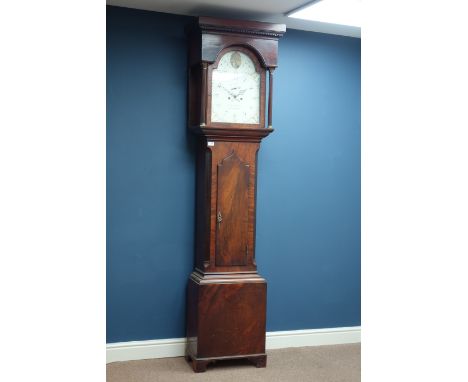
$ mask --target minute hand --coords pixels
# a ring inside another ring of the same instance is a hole
[[[236,95],[235,95],[229,90],[222,85],[219,86],[233,97],[236,98]]]

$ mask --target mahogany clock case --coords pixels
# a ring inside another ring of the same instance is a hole
[[[278,38],[286,31],[284,25],[216,19],[200,17],[190,31],[189,68],[189,129],[198,135],[196,195],[196,232],[195,269],[189,277],[187,299],[187,358],[196,372],[205,371],[208,364],[221,359],[248,358],[258,367],[266,366],[265,342],[266,320],[266,281],[258,274],[255,259],[255,236],[257,157],[261,140],[273,131],[271,127],[271,102],[269,102],[268,121],[269,128],[265,128],[266,72],[270,73],[270,90],[272,90],[271,73],[277,65]],[[223,54],[232,49],[240,50],[251,57],[260,75],[260,124],[211,123],[211,74]]]

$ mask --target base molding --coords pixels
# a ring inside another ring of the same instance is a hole
[[[293,347],[315,346],[357,343],[361,342],[361,326],[349,327],[301,330],[266,332],[266,349],[275,349]],[[187,341],[186,338],[177,338],[173,339],[165,339],[111,343],[106,345],[106,363],[122,361],[185,356],[186,346]]]

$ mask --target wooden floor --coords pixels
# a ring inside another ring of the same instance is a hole
[[[217,362],[214,366],[209,366],[207,372],[195,374],[183,357],[121,362],[107,364],[107,382],[181,382],[190,381],[219,382],[303,382],[311,381],[318,382],[360,382],[360,344],[340,345],[281,349],[268,351],[267,368],[256,368],[246,361],[241,360]]]

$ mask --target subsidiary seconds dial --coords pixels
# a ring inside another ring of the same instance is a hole
[[[250,57],[241,51],[235,50],[226,53],[221,57],[217,68],[212,71],[211,102],[211,121],[221,123],[259,124],[260,118],[260,75],[256,70],[255,65]]]

